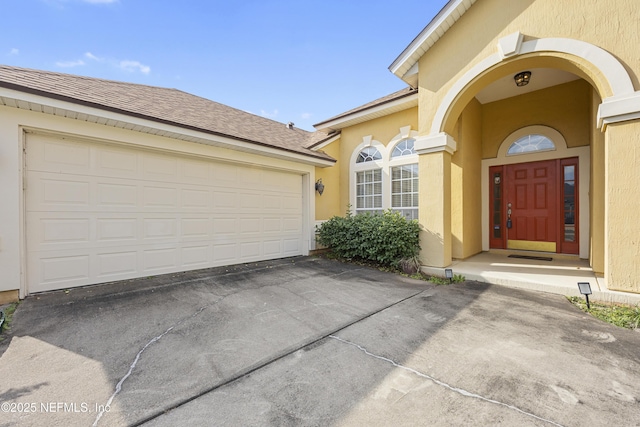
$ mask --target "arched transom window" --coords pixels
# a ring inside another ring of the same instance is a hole
[[[380,153],[375,147],[366,147],[361,150],[355,163],[361,163],[370,162],[383,159]]]
[[[512,143],[507,152],[507,155],[514,155],[532,153],[532,152],[549,151],[555,150],[555,144],[546,136],[538,134],[530,134],[522,137]]]

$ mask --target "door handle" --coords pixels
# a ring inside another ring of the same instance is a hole
[[[511,206],[512,208],[512,204],[510,201],[507,205],[507,221],[506,225],[507,229],[511,229],[512,228],[512,224],[511,215],[512,211]]]

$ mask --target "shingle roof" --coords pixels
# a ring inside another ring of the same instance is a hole
[[[287,128],[285,124],[262,117],[175,89],[158,87],[45,71],[0,65],[0,87],[21,91],[145,119],[261,145],[268,146],[322,159],[333,160],[325,154],[305,148],[309,143],[327,135],[295,128]]]
[[[400,90],[393,93],[377,99],[368,103],[347,111],[323,121],[316,124],[313,126],[318,127],[325,123],[327,123],[347,116],[391,102],[416,93],[418,89],[416,89],[409,87]]]

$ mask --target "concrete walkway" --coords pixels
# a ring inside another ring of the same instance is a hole
[[[472,282],[441,287],[368,268],[323,259],[298,258],[167,275],[33,296],[22,302],[15,313],[11,332],[0,345],[0,426],[270,426],[395,426],[508,425],[529,426],[638,425],[640,410],[640,333],[608,325],[579,311],[562,296]]]
[[[595,275],[587,260],[574,259],[567,257],[534,253],[530,255],[554,258],[552,261],[546,261],[517,258],[510,258],[507,253],[484,252],[464,260],[455,260],[450,267],[455,274],[463,275],[468,280],[472,280],[516,288],[540,291],[569,296],[580,296],[577,282],[590,282],[592,293],[591,300],[629,304],[633,305],[640,304],[640,294],[612,291],[608,290],[603,278]],[[444,276],[444,269],[423,267],[423,271],[428,274]]]

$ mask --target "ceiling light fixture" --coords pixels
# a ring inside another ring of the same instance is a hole
[[[528,84],[530,80],[531,76],[531,72],[529,71],[524,71],[515,75],[514,78],[515,82],[518,87],[524,86]]]

